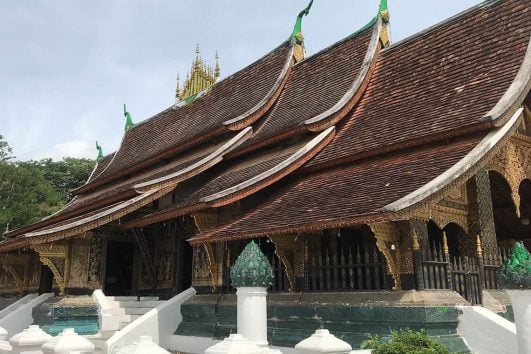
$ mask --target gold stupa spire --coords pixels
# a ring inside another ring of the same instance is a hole
[[[187,74],[186,79],[181,88],[178,75],[177,77],[176,100],[178,102],[185,100],[209,88],[219,79],[220,73],[220,69],[218,60],[219,58],[217,51],[215,57],[216,63],[214,68],[206,64],[201,57],[199,45],[197,44],[195,53],[196,53],[195,59],[192,64],[190,71]]]

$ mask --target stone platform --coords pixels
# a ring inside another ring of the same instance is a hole
[[[366,339],[368,334],[377,334],[386,338],[394,330],[409,328],[414,329],[425,329],[429,335],[448,347],[454,353],[468,353],[469,351],[462,338],[457,335],[458,315],[457,305],[470,305],[454,291],[439,291],[406,291],[354,293],[306,293],[272,294],[268,295],[268,340],[271,345],[282,347],[292,347],[300,341],[310,336],[316,329],[325,328],[337,337],[351,344],[353,348],[359,348],[362,342]],[[205,337],[217,339],[223,339],[231,333],[236,333],[236,295],[197,295],[181,306],[183,321],[175,333],[179,335]]]
[[[46,332],[51,335],[55,336],[60,333],[66,328],[74,328],[76,332],[81,335],[90,335],[98,333],[99,329],[98,322],[98,306],[94,300],[88,296],[74,296],[70,297],[52,297],[39,306],[35,307],[33,311],[34,324],[38,325]]]

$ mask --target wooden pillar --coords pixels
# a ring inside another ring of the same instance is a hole
[[[206,265],[195,265],[196,261],[199,261],[204,258],[201,252],[205,252],[211,277],[211,285],[214,292],[217,289],[222,287],[223,283],[224,257],[225,243],[204,243],[200,246],[194,247],[194,270],[200,269],[197,267],[203,267]],[[200,232],[205,232],[215,227],[218,223],[218,216],[217,211],[213,210],[212,211],[200,212],[192,215],[196,224],[196,225]],[[197,286],[204,286],[204,279],[196,279],[194,271],[194,276],[192,280],[192,285]]]
[[[272,236],[270,237],[275,246],[275,252],[278,257],[281,261],[288,279],[289,283],[289,291],[292,292],[296,290],[295,270],[295,257],[296,243],[297,235],[282,235],[280,236]]]
[[[376,239],[376,244],[379,250],[384,256],[386,259],[388,270],[394,280],[393,290],[402,290],[400,263],[398,253],[400,250],[396,248],[400,237],[395,223],[388,222],[390,223],[378,223],[369,225]],[[395,249],[391,248],[394,243]]]
[[[494,221],[492,200],[490,180],[488,171],[484,170],[474,176],[469,182],[467,186],[467,192],[469,196],[469,229],[468,231],[470,236],[479,235],[486,253],[494,255],[497,254],[497,243],[495,225]]]
[[[411,234],[412,241],[412,254],[414,270],[415,278],[416,290],[424,290],[424,280],[422,268],[422,253],[418,236],[417,232],[413,227]]]
[[[447,264],[446,271],[446,278],[447,288],[449,289],[453,289],[452,274],[452,261],[450,258],[448,243],[448,241],[446,231],[443,230],[443,248],[444,260],[445,260]]]

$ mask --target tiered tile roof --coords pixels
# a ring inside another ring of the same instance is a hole
[[[186,213],[222,206],[263,190],[256,206],[235,219],[197,236],[191,242],[208,242],[404,218],[403,209],[425,202],[479,165],[517,126],[521,106],[531,86],[530,11],[531,0],[487,1],[413,37],[383,49],[382,31],[386,24],[380,16],[363,30],[295,65],[292,57],[294,42],[288,41],[255,63],[213,86],[210,91],[189,105],[170,108],[127,131],[118,151],[100,161],[88,182],[76,191],[77,197],[59,213],[28,227],[10,232],[7,236],[15,239],[0,245],[0,251],[26,242],[44,242],[86,231],[134,211],[166,193],[174,193],[175,204],[139,219],[129,221],[121,227],[136,227],[166,220]]]

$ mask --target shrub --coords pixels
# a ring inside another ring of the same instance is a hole
[[[377,335],[369,335],[369,339],[363,344],[363,349],[372,349],[372,354],[450,354],[450,352],[447,348],[431,339],[430,339],[425,331],[415,331],[407,329],[398,331],[392,333],[389,341],[387,342],[382,341]]]
[[[501,288],[508,289],[531,289],[531,255],[521,243],[516,243],[513,248],[510,255],[505,264],[502,265],[498,273],[498,281]]]

